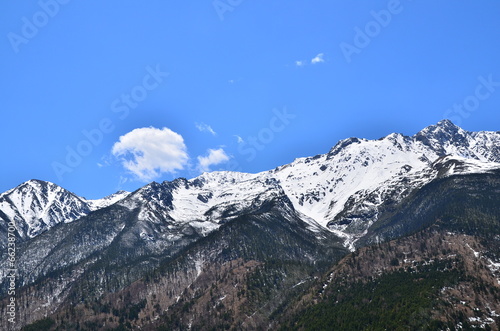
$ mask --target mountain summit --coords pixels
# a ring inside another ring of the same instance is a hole
[[[0,194],[0,218],[3,222],[1,229],[6,229],[5,225],[11,221],[15,224],[19,240],[23,241],[34,237],[48,230],[59,223],[70,223],[88,214],[92,211],[105,207],[128,195],[128,192],[121,191],[99,200],[87,200],[53,183],[40,180],[32,179],[12,189]],[[7,236],[2,235],[0,241],[0,246],[5,247]]]

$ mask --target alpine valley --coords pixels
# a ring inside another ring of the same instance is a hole
[[[299,159],[269,171],[253,174],[222,171],[206,173],[189,180],[182,178],[160,183],[153,182],[131,193],[122,191],[99,200],[87,200],[52,183],[39,180],[30,180],[0,195],[0,330],[12,330],[408,330],[500,329],[500,132],[467,132],[446,119],[411,136],[394,133],[377,140],[351,138],[339,141],[328,153]],[[15,234],[15,296],[10,295],[9,232]],[[8,320],[12,296],[15,300],[15,322]]]

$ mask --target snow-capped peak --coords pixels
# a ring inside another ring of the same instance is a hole
[[[478,133],[465,131],[448,120],[443,120],[422,130],[412,137],[394,133],[377,140],[350,138],[339,141],[327,154],[298,159],[288,165],[280,167],[272,171],[272,175],[279,179],[280,184],[293,203],[296,209],[324,226],[343,210],[350,198],[359,192],[375,191],[393,180],[415,179],[414,187],[419,187],[427,181],[431,180],[433,176],[425,177],[420,173],[426,169],[432,170],[432,163],[440,157],[447,155],[470,160],[466,168],[470,171],[482,171],[487,165],[478,161],[500,162],[500,151],[494,149],[500,143],[500,134],[496,132],[484,132]],[[490,164],[489,167],[495,168],[499,164]]]
[[[19,234],[23,238],[31,238],[59,223],[64,222],[71,222],[90,212],[90,210],[85,200],[53,183],[37,180],[30,180],[0,195],[0,216],[5,222],[14,221]]]
[[[451,121],[447,119],[443,119],[434,125],[431,125],[423,129],[421,132],[427,132],[440,131],[454,133],[461,132],[461,131],[465,132],[463,129],[456,125]]]
[[[20,237],[24,239],[32,238],[58,224],[72,222],[82,217],[95,210],[106,207],[126,197],[130,192],[120,191],[102,199],[94,200],[87,200],[53,183],[35,179],[27,181],[12,189],[0,194],[0,219],[7,223],[13,221]],[[4,245],[4,239],[0,243]]]

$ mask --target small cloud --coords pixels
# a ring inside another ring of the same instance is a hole
[[[231,79],[227,81],[231,84],[234,84],[240,81],[241,81],[242,78],[237,78],[239,79]]]
[[[97,163],[98,168],[110,166],[112,162],[110,155],[103,155],[100,160],[101,161]]]
[[[310,64],[314,64],[313,65],[320,63],[324,63],[325,62],[324,57],[324,53],[320,53],[310,60]],[[299,67],[305,66],[309,64],[309,62],[307,61],[301,60],[297,60],[296,62],[295,60],[295,65]]]
[[[237,135],[233,135],[236,137],[237,141],[238,144],[239,142],[239,144],[244,142],[244,140],[241,136]]]
[[[178,170],[182,170],[187,163],[189,158],[187,153],[187,149],[182,136],[166,127],[160,129],[152,127],[135,129],[119,138],[119,141],[114,144],[112,148],[112,154],[119,159],[123,167],[136,176],[140,180],[146,182],[158,177],[164,173],[174,173]]]
[[[213,130],[211,126],[204,123],[195,123],[197,129],[201,132],[207,132],[215,136],[217,133]]]
[[[318,55],[311,60],[311,64],[316,64],[325,62],[324,58],[324,54],[323,53],[319,53]]]
[[[228,161],[230,158],[222,148],[220,148],[215,150],[213,149],[209,149],[208,151],[208,155],[206,156],[199,156],[197,157],[198,161],[198,169],[203,172],[205,172],[209,171],[211,166],[220,164]]]

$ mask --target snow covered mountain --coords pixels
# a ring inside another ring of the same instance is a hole
[[[6,230],[6,226],[9,222],[13,221],[17,230],[18,235],[21,240],[26,240],[34,237],[60,223],[68,223],[78,219],[92,211],[109,206],[111,204],[127,196],[129,192],[121,191],[99,200],[87,200],[72,193],[53,183],[33,179],[26,182],[0,195],[0,230]],[[0,245],[4,245],[6,236],[1,236]]]
[[[0,195],[0,231],[6,231],[6,223],[14,221],[20,238],[16,260],[20,286],[27,288],[37,280],[49,278],[46,289],[40,291],[23,318],[29,322],[53,312],[64,302],[78,303],[82,295],[113,293],[151,273],[167,269],[170,279],[163,285],[171,292],[166,302],[173,305],[184,290],[214,263],[231,263],[241,258],[251,261],[288,260],[299,269],[305,264],[322,265],[362,246],[409,234],[391,215],[395,211],[407,211],[403,205],[414,195],[438,197],[439,193],[428,187],[445,180],[448,184],[455,178],[464,179],[462,185],[474,193],[492,178],[494,183],[500,181],[500,132],[468,132],[445,120],[424,129],[413,136],[394,133],[377,140],[351,138],[340,141],[328,153],[297,159],[289,164],[256,174],[223,171],[206,173],[192,179],[179,178],[172,181],[153,182],[131,193],[122,192],[97,200],[86,200],[51,183],[32,180]],[[6,277],[6,249],[0,252],[0,276]],[[294,284],[300,283],[307,272],[294,269]],[[419,219],[414,219],[411,226],[418,227]],[[7,284],[3,282],[0,289],[5,291]],[[276,275],[283,275],[287,272],[277,271]],[[48,293],[52,301],[46,302]],[[26,299],[31,297],[27,289]],[[148,289],[152,294],[159,291]]]
[[[454,125],[447,119],[421,131],[412,137],[394,133],[377,140],[370,140],[354,138],[345,139],[336,144],[329,153],[312,157],[298,159],[288,165],[280,167],[263,175],[276,176],[297,209],[324,226],[343,210],[348,199],[357,192],[379,190],[389,186],[391,179],[399,182],[410,181],[419,186],[423,183],[419,172],[432,169],[433,162],[442,156],[449,155],[487,162],[500,162],[500,132],[486,132],[470,133]]]
[[[434,162],[443,156],[471,165],[463,169],[463,173],[483,172],[500,167],[500,132],[468,132],[456,126],[447,119],[422,130],[412,137],[394,133],[377,140],[351,138],[340,141],[326,154],[297,159],[291,163],[260,175],[276,177],[297,210],[346,239],[346,244],[353,249],[353,244],[377,218],[377,207],[389,198],[399,202],[414,190],[420,188],[443,173]]]
[[[166,219],[172,233],[176,233],[175,229],[189,226],[199,235],[204,236],[216,229],[222,224],[231,220],[240,215],[256,212],[265,204],[273,199],[283,197],[288,199],[283,189],[276,178],[267,174],[252,174],[224,171],[220,172],[205,173],[200,176],[190,180],[180,178],[171,182],[155,183],[149,184],[117,203],[131,210],[139,208],[138,220],[142,222],[157,224],[164,223]],[[153,238],[156,234],[144,230],[141,236]],[[320,225],[315,224],[313,220],[309,220],[311,230]],[[173,235],[171,239],[177,238]]]
[[[36,180],[30,180],[0,195],[0,217],[6,222],[13,221],[18,231],[19,236],[24,239],[33,237],[59,223],[64,222],[71,222],[90,212],[90,209],[86,201],[72,193],[52,183]]]
[[[217,172],[207,173],[190,180],[183,179],[147,186],[120,202],[124,206],[141,208],[139,218],[144,221],[159,222],[163,219],[170,219],[173,223],[188,224],[204,234],[218,228],[220,224],[251,209],[256,209],[269,197],[282,195],[287,197],[301,217],[313,230],[319,227],[326,228],[345,239],[345,245],[353,249],[355,243],[377,219],[378,207],[390,198],[396,202],[400,201],[414,190],[443,175],[447,164],[463,165],[448,169],[445,174],[478,173],[500,168],[500,132],[468,132],[456,126],[446,119],[435,125],[427,127],[412,137],[394,133],[377,140],[351,138],[340,141],[326,154],[297,159],[290,164],[257,174],[249,174],[229,172]]]
[[[377,140],[350,138],[338,142],[328,153],[311,157],[299,158],[289,164],[256,174],[239,173],[226,171],[207,173],[190,180],[180,178],[170,182],[148,184],[132,194],[122,191],[98,200],[86,200],[53,184],[36,180],[29,181],[0,195],[0,217],[6,222],[13,220],[21,238],[31,238],[61,222],[71,222],[89,213],[116,203],[129,209],[140,208],[139,219],[147,224],[159,224],[168,219],[170,229],[188,226],[199,234],[204,236],[232,218],[252,210],[258,210],[263,203],[276,196],[287,196],[296,211],[313,231],[319,227],[325,228],[344,238],[346,246],[353,247],[354,242],[377,220],[378,206],[389,198],[399,201],[416,189],[443,175],[444,164],[463,164],[446,170],[448,175],[464,172],[473,173],[500,167],[500,132],[467,132],[446,119],[422,130],[412,137],[394,133]],[[153,227],[146,226],[141,233],[142,238],[154,238]]]

